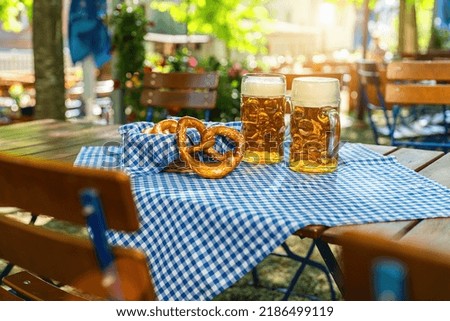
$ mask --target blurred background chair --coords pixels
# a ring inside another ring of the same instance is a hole
[[[410,242],[388,240],[378,236],[371,236],[364,233],[351,232],[347,234],[344,240],[342,256],[344,271],[344,299],[349,300],[450,300],[450,257],[446,251],[440,252],[438,248],[432,249],[427,247],[418,240],[414,243]]]
[[[61,300],[109,299],[122,300],[145,300],[156,299],[145,254],[135,249],[108,246],[105,234],[107,228],[128,232],[135,232],[140,226],[131,190],[129,178],[125,173],[74,167],[64,164],[0,155],[0,204],[17,207],[37,215],[44,214],[59,220],[68,222],[73,226],[88,226],[89,237],[76,236],[59,229],[52,229],[30,224],[25,224],[5,215],[0,215],[0,257],[19,268],[20,272],[10,274],[4,272],[0,274],[0,298],[10,300],[14,295],[17,299],[50,301]]]
[[[384,100],[386,78],[386,74],[385,70],[380,70],[379,65],[373,61],[362,60],[357,62],[357,68],[359,83],[360,104],[366,111],[369,124],[372,130],[375,143],[380,144],[380,137],[389,137],[392,126],[392,117],[391,112],[392,106],[387,106]]]
[[[387,71],[385,67],[372,61],[364,61],[358,61],[357,66],[360,85],[361,104],[366,110],[369,123],[373,133],[374,139],[376,144],[388,144],[410,146],[418,146],[425,147],[423,141],[431,141],[445,133],[445,129],[436,120],[443,115],[440,111],[436,112],[436,107],[430,108],[430,105],[418,104],[409,104],[409,109],[403,109],[392,102],[386,102]],[[438,148],[440,145],[431,145],[426,146],[430,148]],[[435,117],[432,122],[431,117]]]
[[[177,72],[163,73],[150,72],[144,74],[143,87],[143,91],[141,95],[141,103],[147,107],[147,121],[153,121],[153,107],[164,107],[169,115],[176,115],[183,109],[192,109],[204,111],[204,115],[205,121],[209,121],[211,110],[216,107],[217,93],[217,89],[219,81],[219,74],[214,72],[200,73]]]
[[[448,137],[450,133],[450,110],[447,109],[450,104],[450,61],[446,60],[435,60],[433,61],[399,61],[390,63],[387,67],[387,79],[385,99],[386,103],[394,105],[393,110],[393,121],[391,131],[391,144],[397,146],[405,146],[449,150],[450,144]],[[405,112],[409,115],[408,126],[421,134],[413,139],[398,139],[394,134],[396,130],[397,120],[401,119]]]

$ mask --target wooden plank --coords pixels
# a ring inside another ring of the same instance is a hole
[[[10,126],[5,126],[0,128],[0,139],[10,141],[18,141],[37,138],[45,138],[49,136],[53,137],[57,137],[63,133],[68,133],[75,132],[92,128],[100,127],[102,126],[94,126],[91,124],[72,124],[68,122],[58,122],[54,123],[40,125],[28,127],[12,128],[6,128]]]
[[[73,128],[73,130],[53,131],[47,131],[47,137],[43,137],[35,139],[24,139],[11,143],[7,142],[0,147],[0,150],[17,155],[29,155],[56,149],[82,144],[89,144],[89,142],[98,140],[109,141],[107,140],[114,141],[120,140],[116,126],[95,126],[97,127],[85,128],[86,129]]]
[[[35,154],[30,154],[34,157],[47,160],[64,160],[65,162],[69,162],[73,163],[75,161],[76,157],[80,151],[83,146],[102,146],[107,143],[113,142],[119,144],[120,144],[120,141],[112,141],[109,139],[103,139],[99,140],[92,140],[88,141],[68,147],[62,147],[57,149],[53,149],[42,152]]]
[[[379,145],[367,144],[363,144],[363,145],[371,150],[383,155],[387,155],[393,152],[399,148],[395,146]]]
[[[443,81],[450,80],[450,62],[445,60],[441,60],[439,61],[395,61],[389,64],[387,68],[387,76],[389,80],[439,80]]]
[[[407,167],[416,171],[420,171],[424,168],[438,159],[444,155],[444,153],[439,151],[425,150],[417,149],[401,148],[390,154],[396,157],[399,162]]]
[[[450,252],[449,248],[450,240],[450,218],[438,218],[432,219],[423,220],[407,233],[406,235],[402,237],[400,241],[405,243],[416,242],[427,244],[427,246],[448,253]],[[443,157],[424,169],[424,170],[419,173],[434,180],[447,187],[450,187],[450,152]],[[450,215],[450,213],[443,213],[443,215]]]
[[[445,186],[450,188],[450,153],[448,153],[422,170],[421,169],[420,174],[425,176]]]
[[[450,218],[440,218],[423,220],[409,231],[402,238],[401,236],[400,242],[407,243],[419,243],[426,244],[427,247],[446,253],[450,253],[449,245],[450,243]]]
[[[420,104],[448,104],[450,101],[450,85],[437,85],[429,86],[431,85],[408,84],[395,84],[391,83],[386,85],[386,90],[385,99],[387,103],[396,104],[407,105],[406,108],[409,104],[413,105]]]

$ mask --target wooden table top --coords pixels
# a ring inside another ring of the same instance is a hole
[[[81,122],[64,122],[53,120],[39,120],[35,121],[4,126],[0,126],[0,151],[19,156],[30,156],[42,159],[73,163],[82,146],[91,145],[101,146],[107,143],[120,143],[121,139],[117,130],[119,125],[100,126]],[[301,237],[320,238],[328,243],[340,245],[344,233],[355,230],[370,234],[380,235],[403,242],[407,242],[411,240],[424,239],[430,246],[442,248],[447,252],[450,241],[450,218],[441,218],[437,219],[416,220],[343,226],[330,228],[323,226],[309,226],[295,233]],[[375,145],[365,145],[371,149],[382,154],[396,156],[399,162],[425,176],[445,186],[450,187],[450,153],[444,154],[444,152]]]

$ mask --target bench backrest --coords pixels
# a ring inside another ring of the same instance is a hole
[[[425,104],[450,105],[450,60],[434,60],[432,61],[398,61],[390,63],[387,67],[387,80],[385,100],[389,103],[403,105]]]

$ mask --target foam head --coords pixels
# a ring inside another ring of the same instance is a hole
[[[266,97],[282,96],[285,94],[286,86],[285,76],[280,74],[245,74],[242,80],[241,87],[241,94],[249,96]]]
[[[292,90],[292,101],[305,107],[311,107],[338,106],[340,101],[340,87],[338,79],[325,77],[301,77],[293,79]]]

